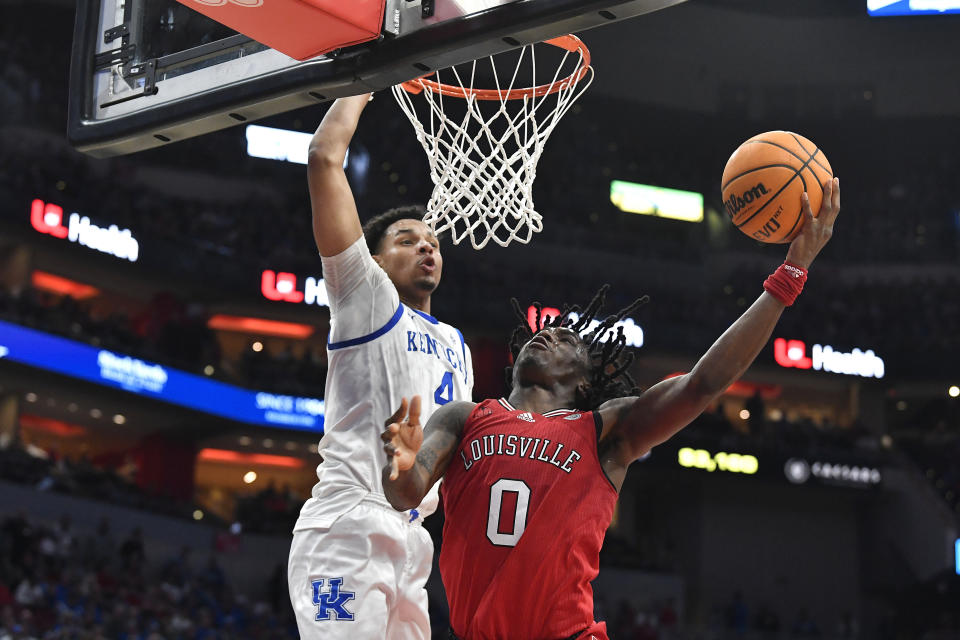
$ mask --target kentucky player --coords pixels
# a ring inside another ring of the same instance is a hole
[[[823,205],[815,219],[804,194],[804,227],[788,251],[786,262],[764,283],[764,292],[702,357],[690,373],[670,378],[639,394],[626,371],[631,359],[621,357],[626,343],[622,331],[608,340],[608,331],[642,299],[583,335],[602,305],[604,289],[575,322],[566,311],[533,336],[518,305],[513,304],[523,324],[513,335],[512,389],[508,399],[452,403],[435,412],[424,431],[419,425],[419,401],[403,402],[382,436],[391,462],[382,469],[387,498],[397,509],[412,506],[441,478],[446,513],[440,567],[450,606],[451,637],[466,640],[606,640],[606,624],[594,622],[591,580],[598,575],[599,552],[629,465],[687,425],[744,373],[766,343],[782,313],[801,291],[808,267],[829,239],[840,207],[838,180],[825,182]]]
[[[296,523],[288,563],[289,590],[301,638],[400,639],[426,640],[430,635],[425,586],[432,565],[433,544],[420,522],[437,508],[437,492],[400,514],[384,498],[380,471],[383,461],[379,438],[384,420],[405,396],[423,395],[425,415],[453,400],[470,400],[473,381],[470,353],[459,330],[430,316],[431,296],[440,280],[443,263],[436,236],[421,220],[423,209],[412,207],[391,210],[361,225],[353,196],[342,167],[346,151],[369,95],[339,99],[331,106],[310,143],[308,174],[315,240],[321,256],[331,312],[326,391],[325,433],[319,444],[318,480]]]

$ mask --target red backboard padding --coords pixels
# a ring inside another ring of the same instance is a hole
[[[339,48],[372,40],[378,37],[382,28],[386,0],[177,0],[183,4],[240,33],[298,60],[305,60]]]

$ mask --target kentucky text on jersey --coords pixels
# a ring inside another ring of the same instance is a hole
[[[438,344],[438,340],[429,334],[424,332],[407,330],[407,352],[419,352],[429,355],[433,355],[437,358],[449,362],[453,368],[455,370],[466,376],[466,369],[461,354],[453,349],[446,347],[442,344]]]
[[[474,439],[460,451],[465,470],[469,470],[473,465],[483,457],[496,455],[513,456],[535,460],[551,464],[569,474],[572,470],[572,464],[581,459],[581,455],[576,451],[568,448],[562,443],[546,439],[525,437],[514,434],[491,434]],[[569,452],[565,458],[563,453],[566,448]],[[470,453],[470,459],[465,452],[468,448]]]

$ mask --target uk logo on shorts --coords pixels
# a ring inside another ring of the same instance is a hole
[[[329,592],[322,591],[325,579],[312,580],[313,603],[318,609],[315,619],[317,621],[341,620],[348,621],[354,621],[354,614],[346,609],[346,603],[355,598],[355,592],[341,590],[343,578],[331,578],[326,581],[329,588]]]

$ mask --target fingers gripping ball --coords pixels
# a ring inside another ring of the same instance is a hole
[[[721,187],[725,210],[736,227],[752,238],[767,243],[788,243],[797,236],[803,225],[801,194],[807,191],[812,212],[817,216],[823,199],[823,183],[833,176],[832,169],[823,152],[813,143],[801,135],[785,131],[770,131],[753,137],[742,144],[729,158],[722,176]]]

